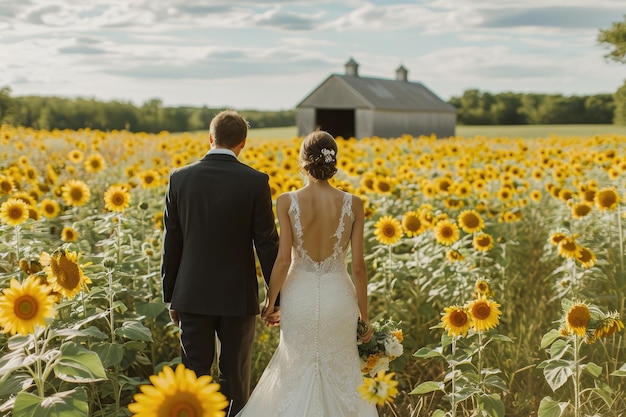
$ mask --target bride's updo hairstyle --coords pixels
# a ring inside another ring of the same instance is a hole
[[[312,177],[319,180],[328,180],[334,176],[337,171],[337,145],[332,135],[325,131],[314,131],[305,137],[302,143],[300,151],[300,167]]]

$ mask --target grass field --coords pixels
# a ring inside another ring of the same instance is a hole
[[[610,125],[603,124],[599,125],[507,125],[471,126],[457,126],[456,131],[456,136],[461,137],[474,137],[478,135],[488,137],[532,138],[547,137],[551,135],[566,136],[592,136],[598,134],[613,134],[626,135],[626,126]],[[292,138],[297,136],[297,126],[291,126],[290,127],[251,129],[249,136],[252,139],[285,139]]]

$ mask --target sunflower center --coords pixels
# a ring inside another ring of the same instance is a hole
[[[80,271],[78,265],[64,257],[59,258],[57,281],[61,287],[70,290],[75,289],[80,283]]]
[[[590,318],[590,313],[587,307],[583,306],[576,306],[572,308],[567,316],[567,320],[570,326],[577,328],[582,328],[586,327],[589,322]]]
[[[616,202],[617,200],[616,195],[614,192],[610,191],[603,191],[598,195],[598,199],[602,207],[609,207],[613,206]]]
[[[420,229],[421,225],[421,221],[417,217],[413,216],[409,216],[405,221],[405,227],[408,231],[414,232]]]
[[[480,222],[479,221],[478,217],[473,214],[467,214],[463,217],[463,221],[465,225],[469,228],[474,228],[478,227]]]
[[[395,235],[395,227],[392,225],[385,225],[382,230],[385,237],[394,237]]]
[[[195,417],[200,416],[201,413],[199,413],[194,406],[195,405],[185,402],[178,402],[172,406],[168,415],[171,417]]]
[[[443,227],[441,230],[441,236],[443,236],[445,238],[450,238],[452,235],[453,237],[453,232],[452,228],[448,227]]]
[[[49,214],[53,214],[55,211],[55,209],[53,205],[45,205],[44,207],[44,211]]]
[[[383,181],[380,181],[377,186],[379,190],[385,192],[389,191],[391,187],[390,186],[389,184]]]
[[[5,193],[9,193],[12,189],[12,185],[10,182],[6,181],[2,181],[1,183],[0,181],[0,189]]]
[[[488,304],[481,302],[480,303],[476,303],[472,308],[472,314],[476,319],[481,320],[485,320],[490,316],[491,310],[491,309]]]
[[[119,194],[114,194],[111,200],[114,205],[119,206],[124,205],[125,201],[125,199],[123,195],[118,193]]]
[[[83,191],[79,188],[75,187],[71,189],[69,193],[73,201],[78,201],[82,200],[83,196]]]
[[[453,325],[457,327],[461,327],[467,324],[468,320],[468,316],[465,312],[458,310],[454,310],[450,315],[450,321]]]
[[[573,241],[568,239],[568,240],[563,241],[562,246],[563,249],[570,252],[576,250],[576,243]]]
[[[23,295],[17,299],[14,304],[14,312],[17,317],[22,320],[29,320],[33,318],[37,315],[38,307],[37,300],[30,295]]]
[[[154,177],[150,176],[151,175],[147,175],[144,177],[144,181],[146,184],[150,184],[154,181]]]
[[[8,212],[8,217],[13,220],[17,220],[21,219],[24,213],[24,212],[20,206],[10,206]]]

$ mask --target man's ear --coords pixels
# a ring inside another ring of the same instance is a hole
[[[213,147],[215,143],[215,140],[211,133],[209,133],[209,140],[211,147]]]

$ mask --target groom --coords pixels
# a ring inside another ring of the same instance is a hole
[[[164,217],[164,235],[161,270],[164,302],[168,303],[170,317],[181,329],[181,354],[183,364],[199,376],[209,374],[216,350],[216,337],[220,345],[218,362],[220,374],[221,391],[231,402],[230,415],[235,415],[245,404],[249,397],[252,350],[256,316],[259,312],[258,286],[255,264],[255,249],[260,263],[264,279],[268,283],[278,248],[278,238],[274,217],[268,176],[238,161],[237,157],[245,145],[248,127],[248,122],[235,111],[222,111],[211,120],[209,137],[212,149],[200,160],[173,171],[170,176],[165,202]]]

